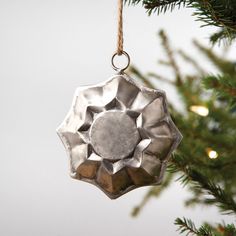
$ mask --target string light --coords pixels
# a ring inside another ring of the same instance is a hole
[[[199,105],[192,105],[191,107],[190,105],[190,110],[195,113],[201,116],[207,116],[209,113],[209,111],[207,107]]]
[[[207,153],[209,158],[212,159],[216,159],[218,157],[218,153],[214,150],[210,149],[212,148],[207,148]]]

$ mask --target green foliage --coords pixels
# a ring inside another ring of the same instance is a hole
[[[206,196],[204,200],[206,204],[215,204],[220,208],[222,212],[229,214],[236,214],[236,203],[230,194],[225,191],[218,185],[205,176],[199,171],[190,166],[188,162],[186,157],[178,155],[174,156],[174,157],[171,165],[169,171],[183,173],[183,175],[177,180],[181,180],[185,185],[190,183],[199,193],[199,191]]]
[[[205,236],[214,236],[215,234],[214,235],[210,226],[206,224],[207,225],[203,225],[198,229],[197,229],[194,223],[189,219],[183,218],[184,219],[177,218],[174,223],[180,227],[178,229],[181,234],[186,233],[186,235],[190,235]]]
[[[134,208],[131,214],[132,214],[133,217],[136,217],[148,202],[151,198],[155,197],[159,197],[163,192],[163,190],[167,188],[170,184],[173,177],[173,175],[171,174],[167,174],[167,175],[161,186],[155,186],[151,187],[149,191],[147,192],[142,201],[138,206],[134,207]]]
[[[189,235],[206,236],[235,236],[236,234],[236,230],[234,225],[232,224],[224,225],[226,224],[219,224],[215,227],[206,223],[204,224],[198,229],[197,228],[191,219],[182,218],[184,219],[178,218],[175,221],[175,225],[179,226],[178,227],[178,231],[182,234],[185,233],[185,235]]]
[[[170,1],[162,0],[141,0],[127,0],[128,4],[137,4],[141,2],[143,6],[147,9],[149,14],[156,12],[159,14],[162,12],[164,12],[164,13],[169,10],[171,11],[176,7],[186,6],[187,5],[189,1],[183,0],[168,0]]]
[[[207,236],[235,236],[236,234],[236,230],[234,225],[232,224],[224,225],[226,224],[219,224],[215,227],[206,223],[201,226],[201,227],[197,229],[197,228],[192,220],[184,218],[177,218],[175,221],[175,225],[179,226],[178,227],[178,231],[182,234],[188,235]]]
[[[164,13],[169,10],[171,11],[176,7],[186,6],[190,2],[187,0],[150,0],[127,0],[125,1],[129,4],[133,4],[135,5],[141,3],[148,12],[150,14],[157,12],[158,14],[162,12]]]
[[[124,0],[129,4],[135,5],[141,3],[146,10],[147,8],[148,14],[158,13],[156,14],[164,13],[167,11],[171,11],[176,8],[185,7],[194,9],[194,15],[198,21],[200,21],[204,24],[201,26],[215,26],[220,28],[220,30],[211,36],[210,40],[214,43],[222,39],[226,39],[232,41],[236,36],[236,0]]]
[[[153,187],[148,191],[140,205],[134,209],[133,216],[137,216],[150,199],[154,197],[159,197],[164,190],[169,187],[174,177],[177,176],[179,181],[185,185],[192,194],[191,198],[187,199],[186,204],[188,206],[199,204],[210,205],[216,205],[222,214],[236,214],[236,203],[234,199],[236,198],[236,151],[235,147],[236,141],[236,92],[236,73],[235,62],[230,61],[216,54],[212,49],[205,47],[198,42],[193,42],[196,48],[200,52],[216,67],[217,71],[216,75],[207,73],[203,67],[193,58],[185,52],[181,50],[175,50],[171,47],[170,42],[164,31],[160,31],[159,34],[166,58],[163,60],[159,61],[159,66],[164,66],[168,68],[173,72],[173,76],[168,78],[156,72],[150,72],[145,75],[140,72],[137,68],[131,67],[130,71],[133,75],[142,80],[144,84],[155,89],[157,81],[163,81],[175,87],[182,104],[184,111],[178,109],[177,104],[169,104],[169,108],[174,120],[184,137],[182,142],[168,167],[168,174],[165,179],[163,187]],[[217,224],[217,227],[206,224],[197,229],[191,221],[178,219],[176,222],[181,227],[180,232],[198,235],[236,235],[235,229],[234,225]],[[183,73],[176,60],[176,56],[194,69],[191,74],[187,74]],[[207,116],[202,116],[193,112],[190,107],[200,105],[208,108],[209,112]],[[209,158],[209,150],[215,150],[218,154],[218,158],[214,159]]]
[[[204,78],[204,84],[207,89],[214,89],[214,91],[217,95],[217,96],[223,100],[228,101],[233,107],[236,103],[236,77],[232,77],[231,75],[225,74],[224,75],[212,76],[211,75]]]

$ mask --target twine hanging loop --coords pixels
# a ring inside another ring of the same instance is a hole
[[[123,0],[118,0],[118,27],[117,44],[117,55],[122,55],[123,49]]]
[[[113,55],[111,59],[111,63],[114,70],[121,72],[122,72],[127,69],[130,63],[130,58],[128,54],[128,53],[123,50],[123,41],[124,43],[123,34],[123,0],[118,0],[118,25],[117,42],[117,49],[115,53]],[[114,60],[116,56],[121,56],[123,55],[126,57],[127,61],[126,65],[125,66],[121,68],[115,65],[115,64]]]

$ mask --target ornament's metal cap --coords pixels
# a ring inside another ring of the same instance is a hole
[[[135,188],[148,185],[155,185],[161,183],[168,159],[173,150],[177,147],[181,140],[182,136],[174,124],[168,112],[165,93],[160,90],[147,88],[138,84],[125,74],[122,74],[114,76],[106,82],[95,86],[79,87],[76,91],[72,106],[65,120],[59,127],[57,131],[70,157],[71,177],[78,179],[94,184],[107,194],[112,200]]]

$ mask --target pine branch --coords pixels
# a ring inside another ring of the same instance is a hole
[[[182,84],[181,75],[179,68],[175,60],[174,56],[173,51],[170,46],[169,40],[167,36],[163,30],[160,30],[159,33],[160,39],[161,37],[162,44],[168,58],[168,62],[169,64],[173,69],[176,76],[176,85],[179,86]]]
[[[236,203],[230,194],[228,194],[218,185],[217,185],[198,171],[190,166],[186,158],[182,156],[178,155],[175,155],[175,158],[173,158],[172,164],[169,169],[172,172],[181,172],[184,174],[179,178],[185,186],[189,182],[198,190],[204,190],[206,194],[208,194],[213,197],[211,198],[206,198],[205,201],[208,204],[216,204],[221,210],[223,212],[227,214],[231,214],[236,213]]]
[[[155,88],[155,86],[143,75],[142,75],[140,71],[135,68],[137,67],[131,66],[130,65],[129,70],[128,72],[135,75],[136,76],[148,87],[151,88]]]
[[[178,52],[177,52],[185,61],[186,62],[192,65],[195,70],[197,70],[198,73],[199,71],[200,76],[202,76],[206,74],[205,70],[201,67],[197,61],[187,54],[182,50],[178,50]]]
[[[190,235],[205,236],[214,236],[212,230],[209,225],[204,225],[197,229],[194,223],[190,219],[182,218],[184,219],[177,218],[175,221],[175,225],[177,225],[179,226],[178,231],[180,231],[181,234],[186,233],[186,235]]]
[[[149,191],[146,194],[139,205],[138,203],[138,206],[134,207],[131,214],[134,217],[138,216],[141,211],[146,205],[151,198],[155,197],[155,198],[159,197],[164,190],[165,189],[169,186],[173,177],[174,176],[170,173],[168,173],[168,174],[165,178],[161,186],[155,186],[151,187]]]
[[[232,224],[226,224],[228,225],[223,224],[219,224],[215,227],[206,223],[201,226],[200,228],[196,228],[196,227],[193,221],[189,219],[183,218],[177,218],[175,221],[175,225],[179,226],[177,230],[181,233],[180,234],[190,235],[203,236],[235,236],[236,234],[236,229],[234,225]]]
[[[197,49],[205,55],[216,67],[221,73],[232,75],[232,74],[236,74],[236,68],[235,64],[230,61],[226,60],[228,59],[223,59],[223,58],[212,51],[211,49],[204,46],[197,41],[195,40],[194,39],[193,43],[197,48]]]
[[[224,214],[236,214],[236,203],[233,197],[236,195],[235,182],[236,180],[235,167],[236,119],[235,118],[236,109],[228,108],[230,99],[234,99],[236,84],[235,80],[236,72],[235,63],[222,58],[214,53],[211,49],[207,48],[196,42],[197,48],[206,55],[208,60],[214,64],[219,70],[219,76],[213,76],[209,79],[204,71],[195,60],[191,60],[188,54],[180,53],[170,47],[169,41],[165,34],[161,32],[162,44],[167,56],[167,60],[164,60],[164,65],[170,68],[174,73],[175,78],[180,77],[182,84],[179,85],[170,77],[161,76],[155,73],[150,73],[146,76],[142,75],[135,67],[135,74],[148,84],[149,80],[154,78],[169,82],[173,82],[186,108],[185,112],[179,113],[175,103],[170,104],[170,109],[175,121],[185,138],[185,142],[181,143],[178,149],[179,155],[176,155],[168,169],[168,175],[177,172],[182,174],[178,180],[189,187],[189,191],[193,193],[193,197],[190,203],[217,205]],[[230,236],[235,236],[235,227],[232,225],[219,225],[215,227],[210,225],[205,224],[199,228],[191,227],[191,223],[182,221],[178,224],[186,224],[181,228],[188,227],[184,232],[188,234],[203,235]],[[177,53],[200,74],[186,75],[183,71],[180,76],[178,65],[175,60]],[[158,197],[161,192],[161,187],[151,188],[138,207],[134,209],[133,213],[137,215],[152,197]],[[203,105],[209,109],[209,113],[207,117],[202,117],[195,113],[189,111],[189,107],[196,104]],[[207,148],[214,150],[219,154],[217,159],[210,159],[208,156]],[[206,77],[206,87],[213,89],[206,92],[202,84],[202,77]],[[217,99],[215,92],[217,89],[221,97]],[[222,94],[225,96],[222,100]]]
[[[199,172],[195,170],[191,170],[189,174],[190,178],[191,178],[193,183],[194,183],[195,188],[203,189],[208,194],[212,196],[212,198],[206,198],[205,201],[206,203],[215,204],[220,208],[223,213],[228,214],[235,214],[236,212],[236,204],[234,200],[231,195],[226,193],[219,185],[217,185],[210,180],[204,176]]]
[[[213,89],[216,91],[226,94],[230,97],[235,97],[236,99],[236,81],[233,80],[233,78],[227,75],[220,75],[216,76],[209,76],[204,78],[204,85],[205,85],[207,89]]]
[[[181,0],[168,0],[170,1],[162,0],[156,0],[154,1],[149,0],[145,1],[145,8],[149,10],[148,11],[149,15],[153,13],[157,12],[157,14],[164,13],[169,10],[169,11],[173,11],[177,6],[177,8],[184,7],[187,3],[187,1]]]
[[[218,97],[223,99],[228,100],[233,106],[236,102],[236,78],[233,78],[233,77],[226,74],[222,75],[214,76],[208,76],[204,78],[203,82],[204,86],[208,89],[214,89],[214,92],[216,92]]]
[[[132,4],[136,5],[140,3],[140,1],[146,10],[147,8],[147,11],[149,15],[156,12],[159,14],[162,13],[164,13],[169,10],[171,11],[175,9],[174,8],[178,7],[179,8],[183,6],[183,7],[187,5],[189,1],[187,0],[125,0],[128,4]]]
[[[164,13],[167,11],[172,11],[176,8],[184,7],[193,8],[194,10],[194,14],[197,18],[197,20],[203,22],[203,26],[207,26],[209,25],[219,27],[220,31],[211,37],[211,41],[214,43],[218,40],[222,39],[227,39],[231,42],[236,36],[236,0],[226,0],[228,1],[222,0],[124,0],[129,4],[137,5],[137,4],[141,3],[144,8],[147,9],[148,14],[157,13],[157,14]]]
[[[236,37],[236,31],[228,29],[226,31],[224,28],[215,33],[210,36],[210,41],[213,45],[217,43],[217,42],[221,43],[219,42],[223,41],[228,44],[231,44]],[[225,40],[226,39],[228,40]]]
[[[188,234],[186,235],[193,234],[197,235],[198,233],[198,232],[194,223],[189,219],[183,218],[184,219],[177,218],[175,221],[175,225],[178,225],[179,226],[178,231],[180,231],[181,234],[186,232]]]
[[[227,224],[229,225],[219,225],[218,227],[221,232],[224,232],[222,233],[226,236],[235,236],[236,234],[236,230],[235,225],[231,224]]]
[[[157,74],[153,73],[151,73],[151,72],[146,75],[149,77],[154,78],[160,81],[162,81],[171,85],[175,85],[175,83],[169,79]]]
[[[196,9],[195,14],[198,18],[198,20],[205,22],[205,25],[213,25],[218,27],[222,27],[223,29],[236,30],[236,19],[234,14],[235,12],[235,8],[234,10],[235,5],[235,1],[231,0],[232,1],[216,0],[203,0],[201,1],[192,1],[191,6],[192,7]]]

